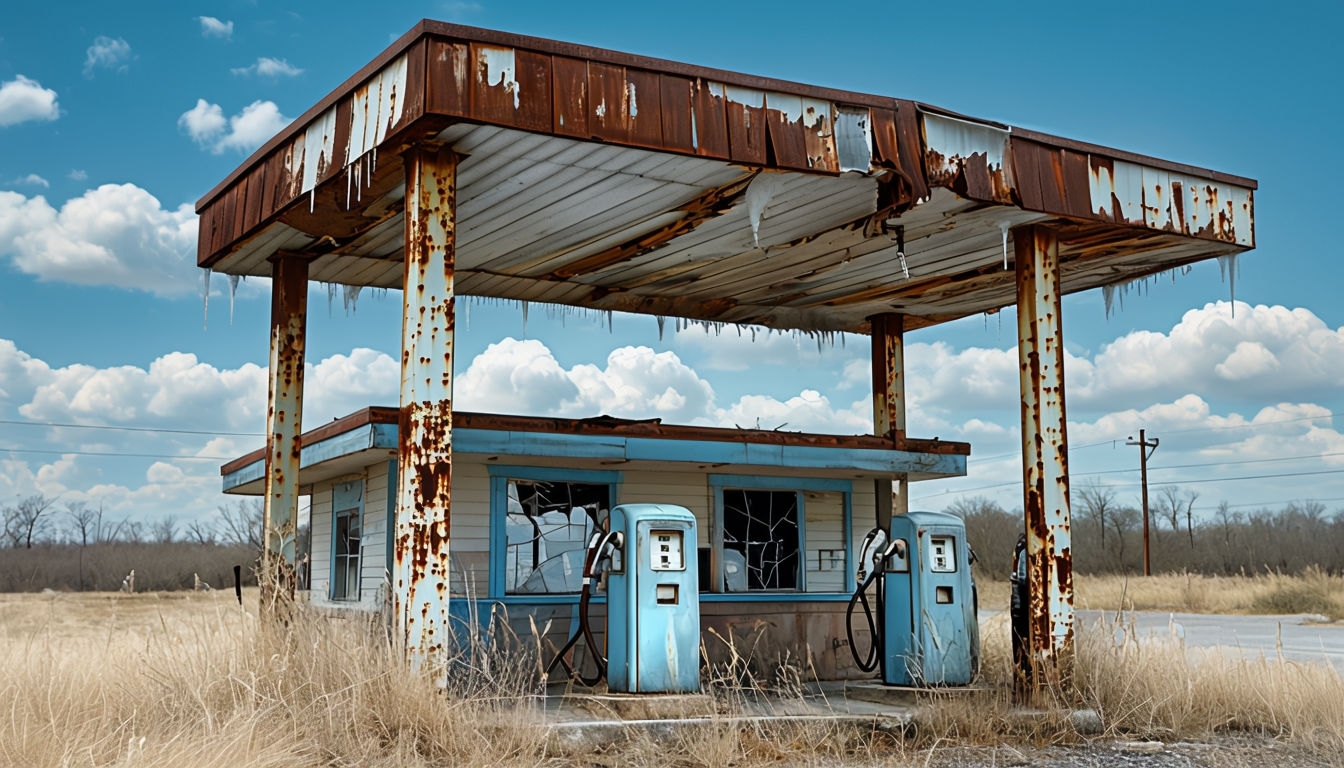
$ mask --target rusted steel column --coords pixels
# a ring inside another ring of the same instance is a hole
[[[874,421],[874,434],[899,440],[906,436],[906,423],[903,360],[903,318],[900,314],[889,313],[870,316],[871,362]],[[902,474],[897,477],[897,495],[893,500],[890,480],[880,479],[875,482],[876,524],[885,530],[889,529],[891,515],[908,513],[908,475]]]
[[[421,145],[408,150],[404,156],[406,179],[405,212],[405,258],[399,435],[398,490],[395,542],[395,609],[405,653],[415,669],[436,673],[444,657],[449,634],[449,551],[451,467],[453,346],[454,342],[455,195],[457,156],[445,148]]]
[[[1033,685],[1066,675],[1073,636],[1073,597],[1063,349],[1058,242],[1055,233],[1038,225],[1014,229],[1022,412],[1022,432],[1024,471],[1024,505],[1027,540],[1028,638]]]
[[[272,289],[265,489],[263,516],[263,550],[259,580],[263,612],[282,612],[294,597],[294,567],[300,463],[302,407],[305,352],[308,261],[302,257],[282,253],[272,257]]]

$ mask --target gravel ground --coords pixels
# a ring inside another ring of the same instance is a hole
[[[952,747],[936,749],[925,756],[927,768],[1005,768],[1030,766],[1037,768],[1338,768],[1338,759],[1310,755],[1299,749],[1270,741],[1229,740],[1214,742],[1184,742],[1165,744],[1158,742],[1099,742],[1088,746],[1032,748],[1023,746],[973,747]]]

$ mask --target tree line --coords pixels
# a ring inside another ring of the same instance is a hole
[[[1267,507],[1246,511],[1233,509],[1226,501],[1218,505],[1210,515],[1196,513],[1197,493],[1174,486],[1162,486],[1149,500],[1149,559],[1152,573],[1191,571],[1211,575],[1274,573],[1297,574],[1314,565],[1331,574],[1344,573],[1344,510],[1331,512],[1320,502],[1293,502],[1276,509]],[[1070,545],[1074,572],[1143,574],[1143,532],[1141,507],[1121,502],[1113,488],[1090,484],[1071,493]],[[1008,511],[996,502],[983,497],[961,498],[944,510],[965,519],[968,541],[979,557],[983,576],[1003,580],[1011,570],[1012,548],[1025,527],[1021,510]]]
[[[137,590],[161,590],[233,587],[233,565],[242,565],[244,585],[254,584],[254,565],[261,548],[262,507],[259,499],[247,499],[220,506],[214,515],[184,522],[170,515],[149,522],[106,515],[103,509],[81,501],[63,502],[37,493],[0,509],[0,591],[81,590],[115,590],[131,586],[127,577],[134,571],[133,587]]]

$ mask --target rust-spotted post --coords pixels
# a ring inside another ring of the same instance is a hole
[[[285,615],[295,594],[294,567],[300,463],[303,386],[304,381],[308,263],[304,257],[279,252],[272,259],[272,288],[265,491],[262,526],[263,548],[259,579],[263,613],[278,616]]]
[[[1073,637],[1073,603],[1069,491],[1058,238],[1053,231],[1036,225],[1014,229],[1021,389],[1028,598],[1028,650],[1032,686],[1067,676]]]
[[[874,422],[874,434],[897,441],[903,440],[906,433],[906,419],[903,362],[903,318],[900,314],[886,313],[870,317],[871,361]],[[876,524],[884,530],[890,531],[890,521],[893,514],[904,514],[908,512],[908,475],[902,474],[897,477],[897,496],[893,499],[890,479],[882,478],[875,481]]]
[[[395,542],[395,611],[406,656],[414,668],[435,673],[444,656],[449,632],[449,546],[451,479],[452,395],[454,331],[455,199],[457,157],[448,149],[433,145],[419,145],[405,152],[405,258],[399,435],[399,468]]]

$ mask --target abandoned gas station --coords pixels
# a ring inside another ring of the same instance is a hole
[[[267,548],[262,575],[273,597],[290,591],[299,496],[312,496],[313,554],[308,592],[312,602],[372,608],[387,599],[405,652],[417,665],[445,654],[456,618],[484,604],[511,605],[511,615],[570,621],[583,577],[583,545],[618,505],[677,505],[694,518],[671,563],[698,575],[699,626],[727,634],[748,624],[772,626],[767,646],[807,656],[824,677],[855,674],[836,650],[861,561],[860,532],[907,514],[908,482],[965,474],[970,445],[907,436],[902,357],[904,333],[975,314],[1016,307],[1022,407],[1028,642],[1033,664],[1053,666],[1070,648],[1073,620],[1061,295],[1121,285],[1199,261],[1234,256],[1254,247],[1253,180],[946,112],[928,104],[785,82],[553,41],[423,21],[273,139],[200,201],[199,265],[216,273],[273,278],[267,446],[223,467],[226,492],[264,494]],[[871,337],[873,430],[871,435],[826,435],[685,426],[605,418],[565,420],[453,411],[455,296],[478,296],[828,336],[842,331]],[[308,282],[403,290],[402,389],[398,408],[371,408],[308,432],[301,430]]]

